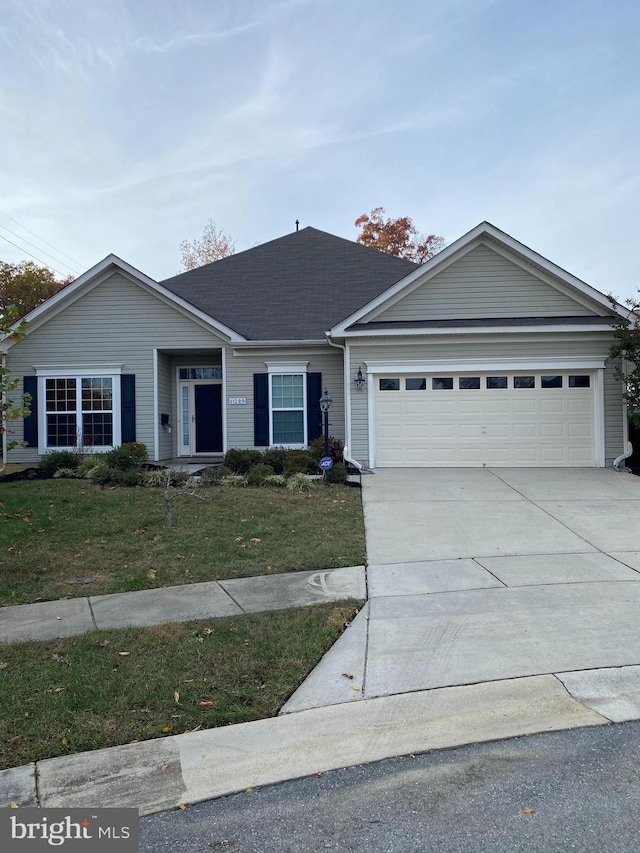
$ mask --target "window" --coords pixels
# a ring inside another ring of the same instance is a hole
[[[407,378],[405,381],[405,388],[407,391],[422,390],[426,390],[426,378]]]
[[[305,374],[270,374],[271,388],[272,444],[277,446],[306,445],[305,410]]]
[[[117,406],[119,410],[119,376],[57,376],[41,378],[44,403],[44,422],[40,437],[41,452],[54,448],[65,448],[86,447],[94,449],[108,449],[120,443],[119,411],[116,417],[116,388],[117,392]]]
[[[400,389],[400,382],[399,378],[381,378],[379,381],[379,387],[380,391],[396,391]]]
[[[563,384],[563,377],[560,375],[542,375],[541,378],[541,388],[562,388]]]
[[[486,376],[486,389],[505,389],[508,387],[507,376]]]
[[[535,376],[514,376],[514,389],[528,389],[535,388]]]
[[[179,376],[180,380],[215,380],[222,379],[222,367],[201,367],[197,368],[179,368]]]
[[[590,375],[571,375],[568,377],[569,381],[569,388],[590,388]]]
[[[432,390],[453,390],[453,377],[447,377],[443,378],[441,377],[433,377],[432,380]]]
[[[459,377],[459,390],[475,390],[480,389],[480,377]]]

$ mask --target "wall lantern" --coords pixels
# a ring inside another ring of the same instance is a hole
[[[358,390],[362,390],[366,380],[363,376],[361,366],[359,365],[357,373],[354,380],[355,385]]]

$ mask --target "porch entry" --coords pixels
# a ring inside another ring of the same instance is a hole
[[[221,368],[181,368],[179,379],[179,409],[180,415],[179,456],[190,456],[201,454],[221,453],[223,449]]]

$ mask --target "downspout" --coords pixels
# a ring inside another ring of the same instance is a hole
[[[343,450],[343,457],[344,461],[356,469],[359,474],[363,471],[363,466],[349,455],[348,441],[350,441],[351,435],[351,412],[350,383],[349,366],[347,362],[347,357],[346,346],[332,341],[330,332],[325,332],[327,342],[329,345],[342,350],[343,355],[344,377],[345,409],[345,423],[346,441]]]
[[[630,473],[631,469],[621,464],[626,459],[632,455],[633,451],[633,446],[629,439],[628,417],[627,410],[627,405],[626,401],[623,401],[623,442],[624,452],[617,457],[613,463],[614,471]],[[625,371],[628,363],[624,362]]]

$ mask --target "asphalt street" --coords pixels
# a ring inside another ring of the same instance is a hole
[[[347,851],[351,853],[474,853],[479,850],[494,853],[603,853],[636,853],[640,848],[640,721],[623,724],[550,733],[397,758],[331,772],[210,801],[179,810],[150,815],[141,819],[141,853],[188,851],[192,853],[314,853],[318,851]]]

